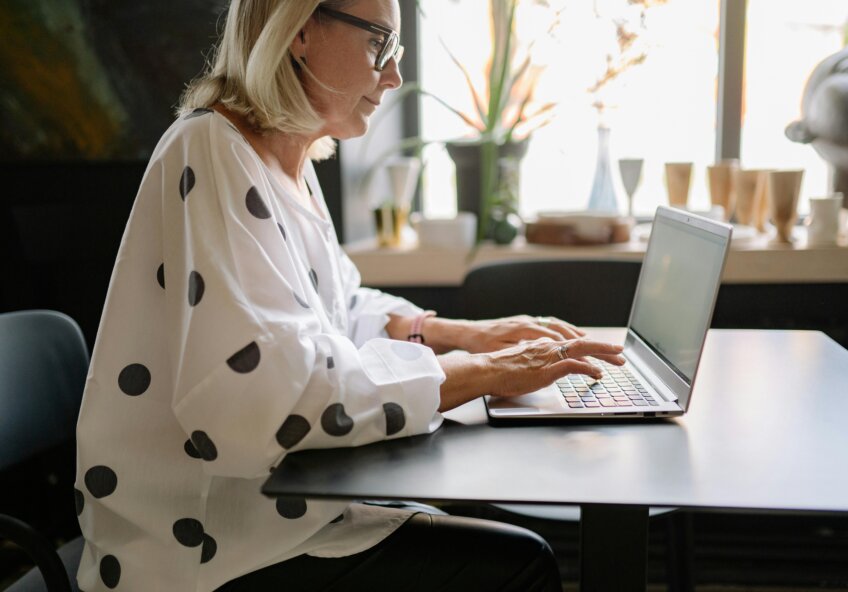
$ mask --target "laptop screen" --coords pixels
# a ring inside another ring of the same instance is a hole
[[[691,383],[696,371],[703,343],[712,314],[713,301],[723,267],[726,239],[686,223],[658,215],[653,224],[648,252],[645,257],[630,322],[630,328],[656,353],[675,369],[678,375]]]

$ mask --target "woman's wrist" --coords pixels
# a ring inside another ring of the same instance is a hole
[[[458,349],[467,349],[466,345],[469,334],[470,325],[471,321],[432,317],[425,320],[422,327],[422,332],[426,344],[432,348],[436,353],[443,353]]]
[[[390,319],[386,326],[386,330],[391,338],[401,340],[408,340],[412,332],[417,317],[420,321],[417,331],[423,338],[423,343],[431,348],[437,353],[444,353],[457,349],[467,349],[468,340],[473,337],[472,325],[474,321],[441,318],[437,316],[431,316],[421,319],[416,316],[407,316],[389,315]]]
[[[449,410],[488,393],[495,380],[495,372],[489,356],[485,354],[470,354],[463,352],[456,352],[439,356],[438,359],[446,377],[440,388],[440,405],[438,411],[443,412]]]

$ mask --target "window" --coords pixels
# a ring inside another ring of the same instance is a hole
[[[610,84],[609,105],[602,118],[611,130],[610,156],[621,212],[627,209],[617,167],[618,158],[644,158],[642,183],[633,200],[636,215],[650,215],[658,204],[667,202],[663,163],[673,161],[694,162],[690,205],[698,210],[709,208],[705,169],[715,158],[720,0],[669,0],[647,9],[644,29],[636,28],[648,58],[629,69]],[[800,212],[807,211],[806,197],[828,192],[827,167],[811,147],[793,144],[782,134],[786,125],[800,116],[800,99],[807,76],[820,60],[842,47],[848,7],[843,0],[812,0],[802,3],[785,0],[748,0],[741,161],[746,168],[806,168]],[[627,0],[560,2],[564,7],[554,40],[545,43],[546,69],[539,82],[537,97],[540,102],[556,101],[558,106],[552,123],[533,132],[528,153],[521,165],[520,213],[528,216],[543,210],[579,210],[587,207],[596,161],[599,116],[592,104],[594,97],[586,90],[604,69],[604,56],[615,49],[614,11],[631,9]],[[464,112],[474,109],[466,82],[442,45],[442,41],[471,72],[481,72],[490,51],[488,2],[460,0],[427,0],[421,20],[421,80],[423,87]],[[427,216],[451,216],[456,210],[453,164],[440,144],[431,144],[425,151],[423,209]],[[422,99],[421,130],[427,140],[445,140],[466,136],[469,130],[459,118],[432,99]],[[550,18],[542,9],[518,14],[519,32],[541,28],[532,19]],[[599,19],[593,9],[596,5],[609,11]]]
[[[801,97],[806,80],[818,63],[844,46],[848,19],[848,6],[844,0],[810,0],[804,3],[768,0],[748,0],[745,67],[746,81],[744,92],[741,161],[752,168],[804,168],[805,172],[799,207],[800,213],[809,211],[808,198],[826,195],[829,191],[829,175],[826,163],[809,145],[796,144],[786,140],[783,131],[787,124],[801,117]]]

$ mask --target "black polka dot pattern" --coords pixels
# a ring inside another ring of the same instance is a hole
[[[305,300],[301,297],[295,292],[293,292],[293,295],[298,304],[304,308],[310,308],[310,306],[306,300]]]
[[[184,117],[184,120],[192,119],[193,118],[207,114],[212,113],[212,110],[207,108],[196,108],[190,113]]]
[[[190,306],[195,306],[199,304],[205,292],[205,283],[201,275],[196,271],[191,271],[189,278],[188,301]]]
[[[332,404],[322,413],[321,420],[322,427],[328,435],[340,437],[346,435],[353,429],[354,425],[353,419],[345,413],[344,407],[341,403]]]
[[[156,274],[157,281],[161,288],[165,288],[164,264],[164,262],[158,268]]]
[[[276,501],[276,510],[283,518],[290,519],[297,519],[306,514],[307,508],[306,500],[302,498],[280,497]]]
[[[194,431],[191,435],[191,441],[201,458],[206,461],[213,461],[218,457],[217,449],[213,442],[204,431]]]
[[[255,341],[251,343],[231,356],[227,361],[228,366],[234,371],[238,373],[249,373],[256,369],[260,361],[260,350]]]
[[[98,499],[105,497],[113,493],[116,489],[118,480],[115,472],[107,466],[100,465],[89,468],[84,477],[85,484],[92,496]]]
[[[335,366],[334,358],[331,356],[330,355],[327,359],[327,368],[329,369],[333,369]]]
[[[117,558],[112,555],[105,555],[100,562],[100,576],[105,586],[110,589],[113,589],[117,587],[120,581],[121,575],[121,567]]]
[[[261,219],[267,219],[271,217],[271,213],[262,199],[256,187],[251,187],[246,196],[246,206],[249,212],[255,217]]]
[[[186,166],[181,174],[179,190],[181,198],[184,202],[189,193],[194,187],[196,180],[195,174],[193,170],[190,166]]]
[[[216,555],[218,546],[216,540],[210,535],[204,532],[204,528],[201,522],[192,518],[183,518],[174,522],[172,529],[173,534],[178,543],[186,547],[194,548],[202,545],[200,561],[201,564],[209,562]]]
[[[201,455],[190,439],[188,439],[184,444],[184,450],[187,455],[195,459],[202,459]]]
[[[383,408],[386,420],[386,433],[388,437],[401,431],[405,425],[405,415],[402,407],[395,403],[387,403],[382,406]]]
[[[208,563],[215,555],[217,551],[217,544],[214,538],[207,534],[203,534],[203,538],[200,564]]]
[[[179,543],[187,547],[197,547],[203,543],[204,529],[201,522],[192,518],[182,518],[173,523],[172,531],[175,538]]]
[[[84,509],[85,501],[84,494],[78,489],[74,488],[74,492],[76,513],[78,517],[81,515]]]
[[[299,415],[293,414],[288,416],[279,429],[276,434],[277,442],[285,449],[290,449],[296,445],[307,435],[311,428],[311,426],[307,419]]]
[[[285,242],[287,239],[287,237],[285,229],[281,223],[277,223],[278,228]]]
[[[120,373],[118,379],[118,386],[123,393],[129,396],[138,396],[146,392],[149,387],[151,380],[151,374],[147,367],[139,363],[133,363],[123,368]]]
[[[309,277],[315,291],[318,292],[318,279],[317,274],[314,268],[310,268],[309,273]]]

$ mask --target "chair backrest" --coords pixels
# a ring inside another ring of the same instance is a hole
[[[474,268],[467,274],[461,289],[461,298],[465,316],[471,319],[493,318],[518,314],[555,316],[581,326],[626,326],[641,267],[641,261],[609,260],[551,260],[527,260],[491,263]]]
[[[70,317],[54,311],[33,310],[0,314],[0,471],[20,463],[51,447],[69,440],[73,437],[89,363],[88,351],[81,329]]]

